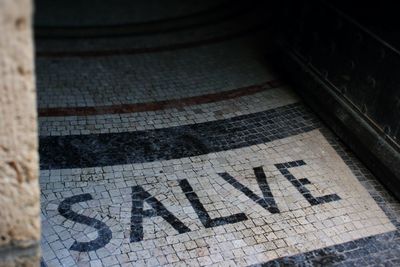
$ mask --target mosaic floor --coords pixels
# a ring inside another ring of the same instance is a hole
[[[144,49],[123,55],[119,51],[82,54],[77,45],[63,45],[60,40],[50,41],[37,40],[38,105],[39,111],[43,266],[247,266],[252,265],[275,266],[400,266],[400,205],[382,186],[378,181],[302,102],[282,78],[273,73],[265,58],[267,39],[262,29],[243,34],[225,36],[227,23],[242,24],[241,19],[247,20],[247,15],[216,25],[209,41],[197,40],[198,36],[206,36],[208,26],[152,35],[154,41],[160,34],[161,50]],[[135,40],[148,37],[136,36],[114,41],[116,47],[137,44]],[[188,46],[176,42],[178,36],[185,35],[189,39],[188,31],[197,32]],[[93,40],[85,45],[87,49],[102,49],[98,43],[91,47]]]
[[[116,25],[156,22],[162,20],[164,21],[185,16],[192,16],[198,13],[209,12],[217,7],[226,0],[203,1],[201,0],[171,0],[167,1],[151,0],[137,0],[133,1],[127,0],[113,0],[112,9],[110,13],[110,2],[101,0],[81,1],[57,0],[59,1],[45,0],[35,0],[36,10],[35,24],[44,27],[88,27],[103,26],[108,27]]]

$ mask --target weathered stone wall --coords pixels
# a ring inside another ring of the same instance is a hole
[[[37,266],[39,262],[40,214],[38,178],[38,168],[36,112],[36,95],[34,79],[33,48],[32,28],[31,24],[32,4],[31,0],[0,0],[0,114],[0,266]]]

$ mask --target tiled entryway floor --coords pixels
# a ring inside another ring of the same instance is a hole
[[[37,39],[37,62],[40,141],[40,181],[42,197],[42,237],[43,266],[243,266],[263,264],[270,266],[288,265],[313,266],[346,265],[353,266],[400,266],[400,205],[382,186],[379,182],[301,101],[282,78],[278,78],[265,60],[267,34],[253,18],[260,12],[256,9],[222,19],[212,25],[199,25],[179,30],[112,39],[103,38],[93,39]]]

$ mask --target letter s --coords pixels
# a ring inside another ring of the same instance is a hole
[[[104,223],[96,219],[88,217],[84,215],[79,214],[71,210],[72,205],[77,203],[82,202],[88,201],[93,199],[90,194],[81,194],[75,196],[69,197],[61,202],[58,208],[59,213],[64,217],[75,222],[87,225],[94,228],[98,230],[98,236],[96,239],[89,242],[81,242],[75,241],[69,249],[72,250],[82,252],[86,252],[96,250],[108,244],[112,237],[112,233],[108,226]]]

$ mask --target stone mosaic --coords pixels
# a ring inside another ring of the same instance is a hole
[[[129,23],[140,23],[163,20],[192,15],[196,13],[212,9],[224,2],[225,0],[204,1],[200,0],[169,0],[168,2],[157,0],[137,0],[133,2],[129,0],[114,0],[113,12],[110,12],[110,5],[108,1],[94,0],[96,1],[74,1],[60,0],[56,1],[48,0],[36,0],[37,11],[35,18],[35,24],[40,26],[61,27],[87,27],[119,25]]]
[[[127,33],[115,36],[111,35],[113,37],[101,35],[90,38],[80,37],[82,38],[36,38],[36,49],[38,57],[51,57],[55,55],[64,55],[67,53],[73,54],[74,53],[83,55],[83,52],[104,51],[112,50],[116,51],[120,50],[135,50],[165,47],[167,49],[173,50],[176,45],[188,43],[200,43],[205,40],[210,40],[229,36],[254,29],[260,25],[260,20],[261,10],[252,7],[241,7],[236,11],[214,18],[210,18],[198,25],[196,23],[188,27],[182,25],[182,29],[168,30],[161,30],[155,32]],[[226,12],[224,7],[222,11]],[[234,28],[231,23],[235,24]]]
[[[265,31],[275,23],[267,23],[268,12],[250,3],[240,12],[229,18],[216,14],[220,19],[214,25],[205,17],[204,24],[163,31],[110,38],[105,37],[37,40],[37,76],[40,140],[40,170],[43,267],[66,266],[400,266],[400,205],[368,170],[354,157],[298,98],[281,78],[279,84],[265,83],[278,80],[264,56],[268,52],[269,38]],[[196,5],[173,11],[177,15],[222,2],[196,1]],[[162,28],[163,24],[154,24],[154,29]],[[82,54],[69,57],[69,52]],[[109,54],[97,53],[111,50]]]
[[[254,38],[239,38],[222,44],[218,44],[190,49],[151,54],[131,55],[83,59],[79,58],[47,59],[41,58],[37,59],[36,63],[38,94],[38,108],[59,107],[75,107],[98,106],[159,101],[215,93],[258,84],[274,79],[270,69],[260,59],[263,53],[257,47]],[[237,50],[242,51],[238,55]]]
[[[165,128],[213,121],[230,118],[237,116],[264,111],[270,109],[294,103],[299,101],[296,95],[287,87],[283,87],[272,90],[268,89],[259,93],[232,99],[210,103],[173,108],[169,108],[156,111],[137,112],[122,114],[112,114],[85,116],[68,116],[46,117],[39,117],[39,126],[40,136],[81,135],[108,133],[129,132]]]
[[[157,265],[169,264],[202,265],[249,265],[298,254],[396,230],[393,224],[327,141],[318,129],[307,133],[242,148],[171,160],[90,168],[41,171],[42,201],[44,220],[44,235],[43,256],[46,262],[57,264],[71,263],[83,266],[91,261],[109,266],[114,264]]]
[[[296,103],[286,106],[218,121],[201,123],[168,128],[122,133],[40,137],[40,169],[87,167],[92,167],[130,163],[136,163],[168,159],[174,159],[243,147],[273,141],[315,129],[318,125],[316,118],[301,104]]]

